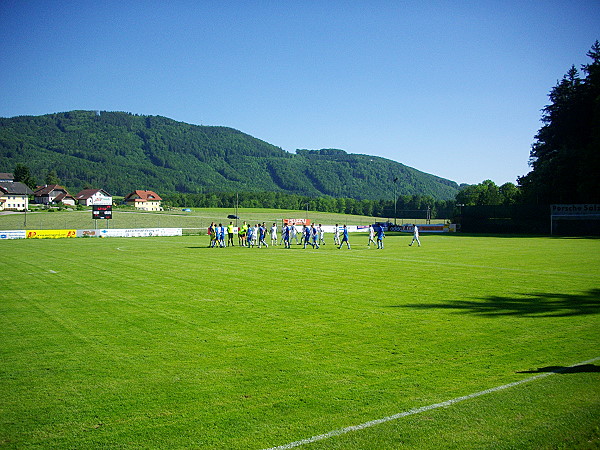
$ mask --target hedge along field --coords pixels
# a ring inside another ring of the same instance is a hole
[[[41,446],[61,448],[128,447],[269,448],[500,386],[600,356],[600,239],[523,238],[422,235],[423,247],[408,247],[410,236],[388,236],[384,250],[368,249],[366,234],[351,235],[352,250],[333,248],[331,234],[322,249],[244,248],[208,249],[206,236],[172,238],[27,240],[0,242],[4,263],[0,307],[0,399],[0,445],[7,447]],[[310,444],[308,448],[489,447],[547,448],[598,445],[600,416],[599,361],[501,391]]]

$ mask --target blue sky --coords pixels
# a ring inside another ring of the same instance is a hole
[[[548,102],[549,91],[571,66],[588,63],[587,52],[600,34],[600,3],[596,1],[309,1],[104,1],[4,0],[0,1],[0,117],[43,114],[79,109],[117,111],[164,116],[192,124],[230,126],[292,152],[298,149],[340,148],[349,152],[381,156],[460,183],[478,183],[488,178],[501,185],[527,173],[529,149],[540,126],[541,110]]]

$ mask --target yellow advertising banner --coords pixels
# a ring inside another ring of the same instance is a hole
[[[74,238],[78,236],[76,230],[28,230],[26,233],[26,238],[39,238],[37,239],[43,238]]]

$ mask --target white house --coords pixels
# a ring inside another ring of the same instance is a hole
[[[112,196],[102,189],[85,189],[77,194],[75,197],[76,203],[87,206],[100,205],[112,205]]]
[[[33,191],[23,183],[11,181],[12,182],[0,182],[0,211],[5,210],[24,211],[29,209],[29,195],[33,195]]]

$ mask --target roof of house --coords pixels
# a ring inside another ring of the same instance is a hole
[[[0,181],[14,181],[14,175],[11,173],[0,173]]]
[[[0,188],[5,194],[20,195],[32,195],[33,191],[29,187],[23,183],[19,182],[0,182]]]
[[[58,191],[62,191],[68,194],[68,191],[63,187],[59,185],[46,185],[44,186],[39,186],[36,190],[34,194],[39,197],[40,196],[48,195],[54,191],[56,190]]]
[[[161,201],[163,199],[154,192],[149,190],[136,190],[125,197],[125,202],[133,200],[136,202],[157,201]]]
[[[70,199],[74,200],[74,197],[67,192],[66,191],[64,192],[59,193],[54,200],[56,202],[60,202],[64,200],[65,199]]]
[[[84,189],[75,196],[76,200],[81,200],[90,198],[95,194],[99,192],[103,193],[103,194],[108,197],[112,197],[107,192],[102,189]]]

